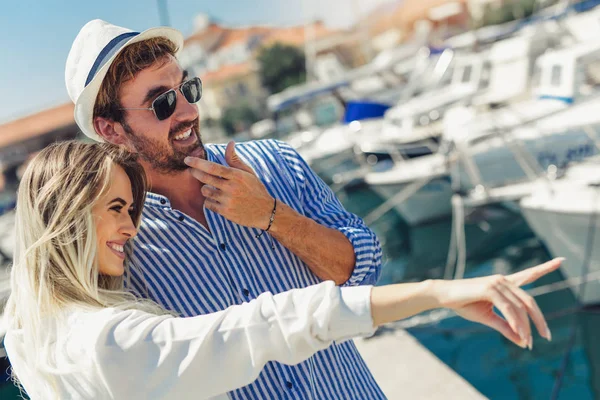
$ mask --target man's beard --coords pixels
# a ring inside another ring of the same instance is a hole
[[[184,162],[185,158],[200,147],[201,151],[199,156],[204,159],[206,158],[205,150],[201,139],[199,125],[199,118],[190,123],[181,123],[174,127],[169,133],[169,146],[159,141],[134,132],[132,128],[124,121],[122,123],[123,128],[135,150],[141,159],[149,163],[152,169],[162,174],[174,174],[185,170],[189,168]],[[190,128],[192,128],[192,135],[196,136],[197,141],[186,148],[178,149],[173,146],[174,136]]]

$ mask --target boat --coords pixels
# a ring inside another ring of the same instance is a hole
[[[536,235],[543,241],[553,256],[566,258],[561,267],[562,272],[571,283],[571,289],[581,304],[588,305],[600,303],[600,246],[600,160],[596,158],[589,162],[585,162],[569,169],[563,177],[555,180],[542,180],[532,183],[535,188],[530,195],[522,199],[519,205],[523,215]],[[588,283],[583,278],[587,276]]]
[[[516,201],[530,193],[530,182],[545,174],[549,167],[561,169],[598,154],[600,142],[598,132],[600,121],[597,111],[600,104],[600,40],[595,40],[545,54],[538,59],[539,83],[534,90],[537,99],[517,104],[498,112],[496,116],[502,126],[494,131],[492,127],[494,118],[489,115],[477,118],[471,123],[466,125],[467,129],[463,140],[456,140],[460,161],[459,165],[461,180],[458,186],[467,193],[467,204],[478,205],[493,202]],[[482,127],[488,123],[488,130]]]
[[[389,199],[399,191],[421,184],[421,188],[401,202],[396,202],[394,208],[410,225],[418,225],[449,216],[452,211],[450,200],[454,191],[451,180],[450,161],[457,161],[456,146],[467,146],[467,140],[472,140],[482,128],[474,124],[479,121],[475,115],[477,109],[482,109],[493,104],[503,103],[518,98],[530,90],[530,70],[549,41],[548,35],[544,32],[525,32],[519,35],[494,44],[482,55],[483,59],[476,54],[464,58],[465,61],[478,60],[476,64],[462,63],[458,60],[453,79],[454,84],[447,91],[453,91],[455,87],[464,89],[460,95],[468,94],[467,99],[454,98],[458,101],[445,109],[443,121],[440,125],[443,133],[441,143],[437,142],[429,155],[411,159],[396,157],[394,166],[387,170],[379,170],[368,173],[364,179],[377,192]],[[465,86],[465,78],[470,76],[474,79]],[[478,68],[479,72],[473,76],[470,71]],[[456,104],[464,101],[470,104],[461,106]],[[512,77],[511,83],[507,84],[507,76]],[[537,99],[530,102],[536,105]],[[435,104],[447,104],[442,101]],[[514,120],[513,125],[520,123]],[[494,108],[493,113],[499,112]]]

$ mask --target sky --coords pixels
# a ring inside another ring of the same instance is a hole
[[[158,0],[0,0],[0,124],[35,112],[62,104],[69,101],[64,82],[64,65],[73,40],[83,25],[90,20],[99,18],[117,25],[140,31],[160,25]],[[391,0],[165,0],[171,26],[180,30],[186,37],[192,33],[194,16],[203,13],[228,26],[259,24],[288,25],[304,23],[308,20],[319,18],[332,28],[343,28],[354,24],[357,15],[363,15],[377,6]]]

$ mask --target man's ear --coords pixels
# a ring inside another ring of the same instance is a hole
[[[94,123],[94,127],[99,136],[103,138],[106,142],[117,145],[126,145],[127,141],[122,128],[117,122],[101,117],[95,117],[93,123]]]

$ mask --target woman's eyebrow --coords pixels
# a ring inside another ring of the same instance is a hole
[[[115,198],[108,203],[109,205],[116,202],[121,204],[124,208],[127,204],[127,202],[121,198],[120,197],[116,197],[118,198]]]

